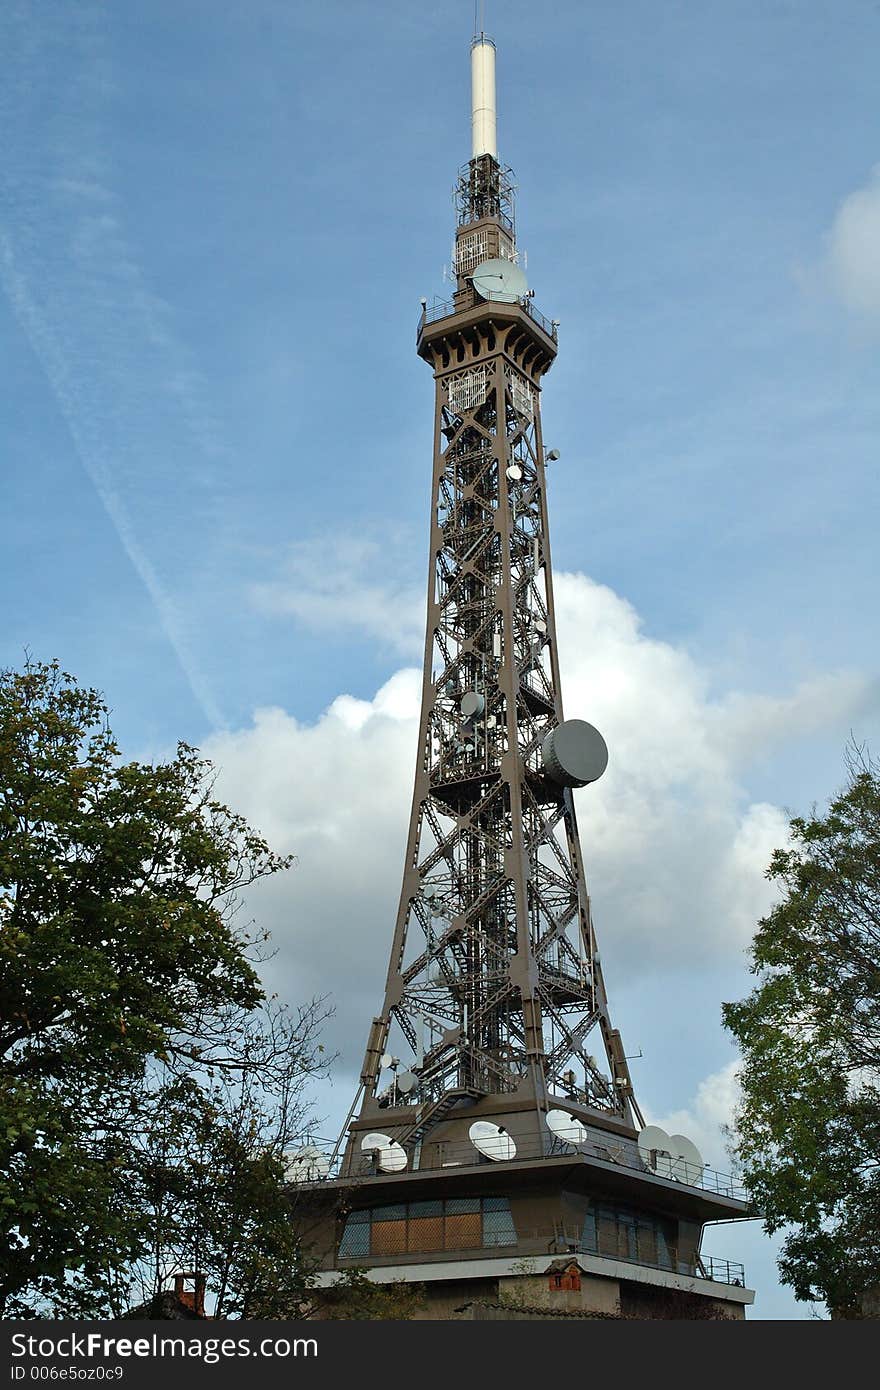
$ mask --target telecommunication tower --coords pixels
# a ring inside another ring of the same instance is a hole
[[[552,1311],[554,1292],[572,1309],[648,1308],[652,1299],[707,1299],[738,1316],[751,1298],[740,1272],[700,1254],[702,1224],[748,1213],[733,1181],[708,1172],[691,1141],[644,1124],[619,1031],[612,1024],[586,884],[573,793],[602,776],[609,756],[602,735],[585,720],[563,714],[548,526],[545,450],[541,422],[541,385],[557,354],[557,324],[538,312],[517,250],[513,177],[496,152],[495,43],[482,32],[472,42],[472,156],[457,177],[452,301],[421,308],[417,353],[434,370],[435,398],[427,623],[415,785],[384,1002],[369,1031],[359,1088],[344,1134],[331,1156],[310,1145],[291,1156],[291,1173],[319,1219],[311,1228],[327,1285],[348,1265],[368,1265],[374,1278],[425,1280],[434,1316],[447,1317],[453,1283],[463,1307],[476,1306],[460,1292],[520,1277],[524,1256],[539,1266],[523,1296]]]

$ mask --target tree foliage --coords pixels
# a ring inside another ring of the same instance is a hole
[[[352,1267],[343,1271],[335,1283],[313,1300],[312,1312],[322,1320],[412,1320],[425,1303],[424,1286],[400,1280],[383,1283],[373,1282],[365,1269]]]
[[[237,925],[238,893],[247,886],[288,866],[245,821],[214,798],[212,767],[186,744],[166,763],[121,762],[103,699],[52,664],[28,663],[22,672],[0,673],[0,1251],[0,1313],[9,1316],[120,1316],[133,1299],[148,1300],[175,1269],[199,1266],[220,1293],[220,1314],[244,1316],[254,1295],[288,1299],[306,1277],[292,1235],[280,1154],[306,1121],[305,1083],[327,1065],[317,1036],[324,1013],[319,1000],[293,1014],[265,996],[257,973],[262,940]]]
[[[851,751],[849,782],[825,814],[791,820],[791,847],[775,851],[767,876],[780,887],[780,902],[760,924],[752,948],[752,968],[759,981],[745,1001],[724,1005],[724,1020],[742,1048],[742,1101],[736,1118],[734,1146],[747,1185],[769,1232],[786,1229],[779,1272],[800,1299],[825,1301],[838,1314],[856,1317],[880,1282],[880,774],[858,750]]]

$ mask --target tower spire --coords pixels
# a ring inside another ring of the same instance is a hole
[[[488,154],[497,158],[497,128],[495,65],[495,45],[493,40],[481,32],[472,40],[471,51],[472,98],[472,158]]]

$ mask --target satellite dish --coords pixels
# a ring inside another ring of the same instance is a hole
[[[541,744],[542,759],[545,770],[553,780],[565,787],[581,787],[597,780],[605,771],[608,761],[608,750],[602,735],[590,724],[581,720],[566,720],[550,731]]]
[[[494,258],[483,262],[475,268],[470,277],[475,290],[483,299],[509,303],[515,303],[524,298],[528,291],[528,283],[526,275],[517,265],[505,259]]]
[[[669,1143],[674,1155],[673,1168],[673,1176],[680,1181],[693,1184],[698,1181],[703,1169],[703,1159],[695,1144],[685,1136],[676,1134],[670,1136]]]
[[[364,1136],[361,1142],[361,1150],[365,1153],[375,1153],[379,1169],[384,1172],[396,1172],[403,1171],[407,1165],[407,1156],[402,1146],[384,1134],[371,1132]]]
[[[645,1126],[638,1136],[638,1149],[647,1169],[663,1176],[671,1176],[672,1157],[670,1136],[658,1126]]]
[[[487,1121],[476,1121],[469,1127],[469,1138],[474,1147],[484,1156],[494,1161],[510,1160],[516,1156],[516,1145],[513,1139],[502,1127]]]
[[[395,1060],[391,1054],[384,1052],[380,1059],[380,1069],[384,1070],[392,1066]]]
[[[418,1078],[412,1071],[406,1070],[399,1073],[397,1077],[397,1086],[399,1091],[406,1095],[413,1091],[418,1084]]]
[[[641,1132],[638,1139],[638,1147],[647,1168],[661,1176],[696,1185],[703,1168],[702,1157],[693,1142],[681,1135],[668,1135],[657,1126],[647,1126]]]
[[[287,1180],[294,1182],[310,1182],[319,1180],[328,1174],[330,1167],[329,1157],[321,1150],[313,1145],[306,1145],[294,1151],[285,1152],[283,1156]]]
[[[462,697],[460,704],[461,715],[467,720],[473,720],[480,716],[485,708],[485,699],[483,695],[475,691],[467,691]]]
[[[553,1136],[569,1144],[576,1145],[585,1143],[588,1137],[588,1133],[584,1125],[568,1112],[560,1109],[552,1109],[546,1113],[546,1123]]]
[[[513,462],[506,470],[506,475],[510,481],[519,482],[523,476],[523,469],[517,464]]]

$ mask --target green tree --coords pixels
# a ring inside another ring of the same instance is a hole
[[[0,673],[0,1252],[0,1315],[98,1316],[112,1311],[147,1255],[162,1275],[161,1245],[145,1186],[147,1160],[174,1105],[189,1104],[190,1135],[178,1146],[194,1163],[194,1131],[229,1157],[238,1142],[238,1200],[262,1171],[264,1224],[255,1235],[273,1249],[270,1226],[280,1233],[278,1155],[298,1114],[295,1086],[324,1065],[308,1026],[317,1016],[293,1018],[266,1000],[257,974],[261,942],[235,924],[236,897],[248,884],[288,866],[245,821],[214,798],[212,767],[184,743],[166,764],[122,763],[103,699],[52,664],[28,663],[22,672]],[[247,1297],[246,1274],[229,1259],[229,1299],[241,1311]],[[285,1103],[281,1128],[266,1135],[265,1104]],[[226,1216],[234,1195],[227,1172]]]
[[[769,1232],[786,1230],[779,1265],[781,1277],[801,1300],[824,1300],[838,1316],[862,1316],[880,1286],[880,778],[876,767],[856,749],[849,754],[849,781],[825,814],[791,820],[789,848],[775,851],[767,875],[780,888],[780,901],[760,924],[752,948],[752,968],[759,982],[745,1000],[724,1005],[723,1018],[742,1049],[742,1101],[735,1120],[733,1150],[742,1165],[744,1180]]]
[[[373,1282],[364,1269],[353,1267],[342,1272],[335,1283],[314,1300],[313,1314],[323,1320],[411,1320],[425,1304],[424,1286],[403,1281],[394,1281],[382,1284]]]
[[[302,1219],[295,1188],[286,1183],[284,1153],[302,1139],[312,1115],[306,1084],[329,1065],[319,1038],[326,1012],[320,999],[294,1013],[273,1005],[249,1019],[237,1048],[242,1065],[236,1072],[212,1070],[213,1076],[166,1077],[164,1084],[145,1089],[141,1120],[121,1185],[138,1193],[146,1237],[140,1257],[123,1271],[113,1292],[114,1310],[152,1303],[177,1270],[198,1270],[208,1281],[215,1318],[286,1318],[299,1316],[311,1285],[312,1264],[301,1242]]]

